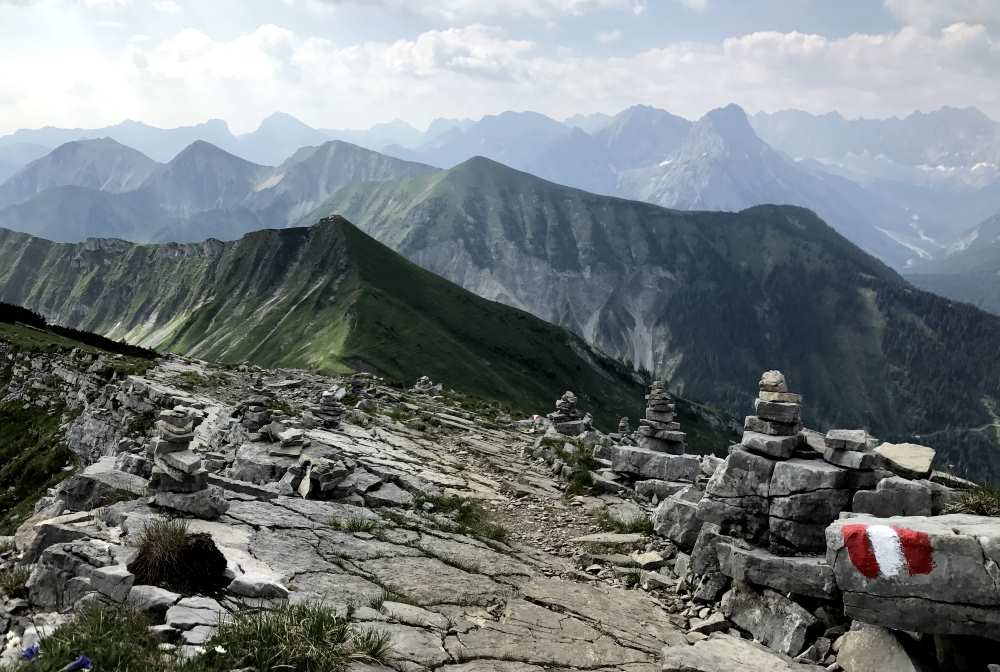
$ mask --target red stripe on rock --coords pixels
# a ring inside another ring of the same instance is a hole
[[[902,548],[907,564],[908,570],[911,575],[920,574],[928,574],[934,569],[933,550],[929,536],[923,532],[902,528],[894,528],[899,536]]]
[[[879,575],[879,565],[867,535],[867,525],[845,525],[842,529],[843,541],[853,565],[867,578],[872,579]]]

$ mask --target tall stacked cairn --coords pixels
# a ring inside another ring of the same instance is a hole
[[[640,420],[638,431],[638,447],[648,450],[675,455],[683,455],[686,451],[686,435],[680,431],[680,425],[675,419],[675,406],[663,382],[655,380],[651,385],[649,393],[645,397],[647,404],[644,418]]]
[[[673,482],[694,483],[701,469],[701,460],[696,456],[686,454],[686,437],[675,418],[675,406],[663,382],[654,381],[646,397],[645,417],[640,421],[637,433],[638,446],[619,445],[612,448],[612,469],[616,472],[628,475],[636,479],[653,479]]]
[[[153,470],[147,487],[151,505],[206,519],[216,519],[230,508],[219,487],[208,485],[208,475],[199,454],[189,448],[194,438],[195,416],[188,411],[176,409],[162,411],[156,424],[159,435],[152,444]]]
[[[793,455],[800,443],[801,421],[801,395],[788,392],[787,384],[784,375],[779,371],[772,370],[764,372],[758,384],[758,395],[754,405],[755,414],[745,417],[744,433],[741,443],[749,450],[757,454],[777,459],[788,459]]]
[[[590,416],[581,411],[578,407],[578,399],[572,391],[566,391],[555,403],[556,410],[547,416],[555,430],[561,434],[569,436],[577,436],[590,428],[591,422]]]
[[[346,411],[341,401],[347,394],[346,388],[340,387],[334,388],[336,389],[323,391],[321,395],[318,408],[314,413],[321,427],[325,429],[335,429],[339,427],[342,419]]]

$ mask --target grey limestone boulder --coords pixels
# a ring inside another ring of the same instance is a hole
[[[960,514],[950,514],[936,517],[903,517],[881,518],[868,515],[857,515],[836,521],[826,529],[827,558],[843,596],[846,614],[860,621],[889,628],[944,635],[972,635],[1000,640],[1000,519]]]
[[[798,655],[805,647],[806,637],[810,628],[818,622],[814,616],[795,602],[774,591],[766,589],[758,591],[745,584],[735,584],[733,588],[722,597],[722,610],[726,617],[739,627],[751,633],[756,641],[780,653],[790,656]]]

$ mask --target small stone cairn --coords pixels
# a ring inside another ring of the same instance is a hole
[[[659,381],[653,381],[649,392],[646,396],[647,404],[644,418],[640,420],[638,430],[638,444],[640,448],[651,451],[676,455],[683,455],[686,451],[685,441],[686,435],[680,431],[680,425],[675,420],[675,406],[663,382]]]
[[[421,394],[432,394],[436,391],[436,387],[428,376],[421,376],[412,388],[414,392]]]
[[[569,436],[577,436],[589,429],[592,422],[591,416],[582,412],[577,406],[578,401],[576,395],[571,391],[567,391],[555,402],[556,410],[547,416],[555,430],[561,434]]]
[[[742,445],[752,452],[774,459],[783,460],[791,458],[800,444],[801,418],[801,395],[789,393],[784,375],[779,371],[772,370],[764,372],[758,384],[759,390],[755,405],[755,415],[746,416]]]
[[[151,505],[168,509],[206,519],[216,519],[230,507],[218,487],[208,485],[208,475],[200,456],[189,448],[194,437],[195,417],[184,410],[166,410],[161,412],[156,425],[160,436],[154,441],[152,449],[154,463],[148,487]]]
[[[270,424],[272,420],[272,414],[271,407],[273,403],[273,399],[269,396],[264,394],[255,394],[240,405],[240,409],[242,413],[241,425],[249,432],[258,432],[263,427]]]
[[[319,404],[319,407],[314,414],[318,420],[320,426],[325,429],[334,429],[338,428],[346,411],[341,401],[347,394],[346,388],[338,387],[332,390],[327,390],[322,393]]]

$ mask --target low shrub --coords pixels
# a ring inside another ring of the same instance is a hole
[[[653,534],[653,524],[651,518],[644,514],[639,514],[624,520],[611,516],[606,510],[602,510],[595,513],[594,517],[599,525],[606,530],[626,534],[634,533]]]
[[[186,521],[178,519],[157,519],[148,523],[139,535],[137,541],[139,552],[128,568],[135,576],[135,582],[139,585],[153,585],[186,594],[211,594],[225,587],[226,560],[208,534],[190,534]]]
[[[961,492],[958,500],[947,506],[946,513],[960,513],[987,516],[1000,517],[1000,488],[988,487],[979,487]]]

